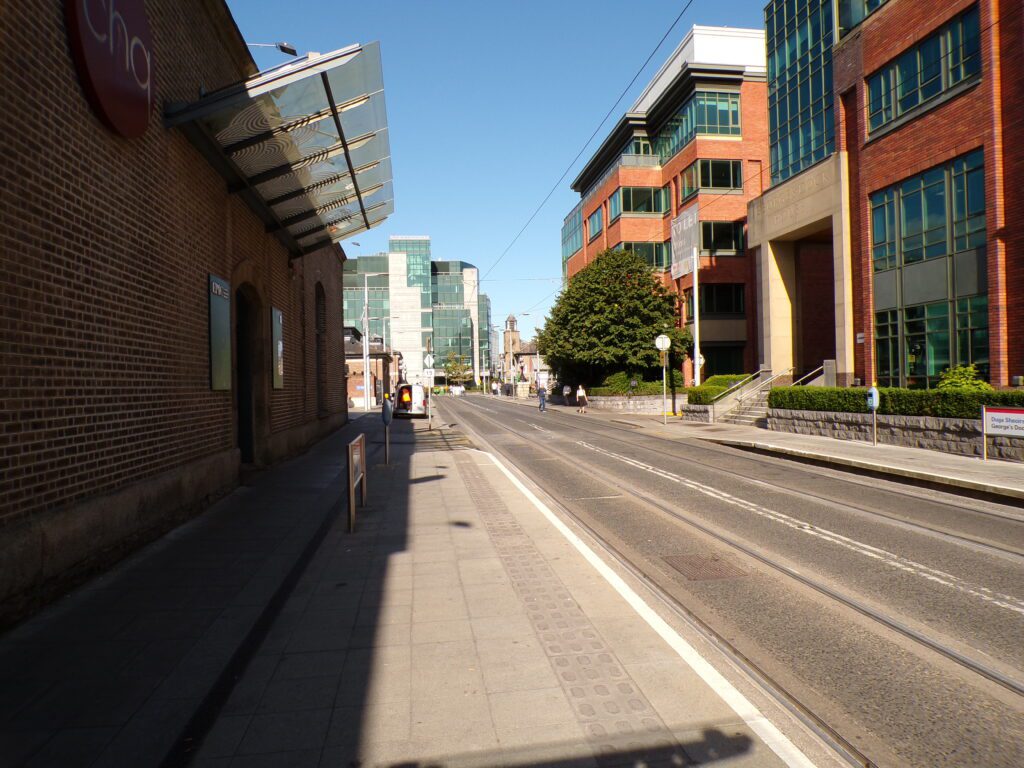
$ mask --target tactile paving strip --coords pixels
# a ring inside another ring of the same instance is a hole
[[[685,765],[686,759],[683,750],[635,683],[511,513],[478,467],[469,460],[456,462],[471,498],[481,513],[486,529],[534,628],[536,634],[601,766],[633,765],[647,753],[646,765]]]

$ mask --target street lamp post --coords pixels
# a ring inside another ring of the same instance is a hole
[[[661,334],[655,340],[656,347],[660,351],[663,370],[663,424],[667,424],[667,363],[668,351],[671,346],[671,340],[666,334]]]
[[[387,272],[363,272],[363,278],[364,286],[362,322],[363,326],[363,390],[364,412],[369,412],[369,320],[368,291],[368,276],[376,276],[387,275]]]

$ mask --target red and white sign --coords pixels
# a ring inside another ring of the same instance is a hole
[[[152,37],[143,0],[65,0],[69,40],[83,88],[94,110],[109,128],[125,138],[138,138],[148,127],[154,99],[154,70]]]
[[[1024,438],[1024,409],[1018,408],[1004,408],[985,406],[984,411],[984,432],[990,436],[997,435]]]

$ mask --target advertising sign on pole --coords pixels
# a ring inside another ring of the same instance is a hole
[[[681,212],[671,223],[671,275],[674,280],[692,272],[693,262],[691,255],[700,245],[700,229],[698,219],[698,206],[696,203]]]

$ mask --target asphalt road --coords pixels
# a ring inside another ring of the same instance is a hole
[[[879,766],[1024,766],[1024,696],[949,658],[956,655],[1024,687],[1024,525],[1021,510],[751,454],[699,441],[666,440],[566,410],[543,413],[505,400],[473,396],[440,400],[440,414],[456,430],[470,428],[491,449],[508,459],[680,604],[713,629]],[[873,613],[907,630],[899,632],[864,613]],[[835,596],[857,603],[864,611],[854,610]],[[793,573],[820,587],[812,590]]]

